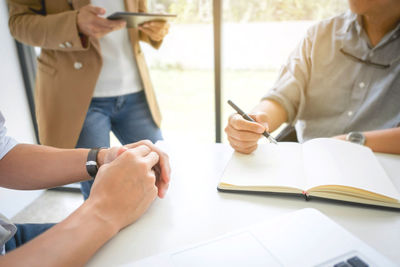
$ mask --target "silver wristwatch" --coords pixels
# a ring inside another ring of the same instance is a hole
[[[346,139],[347,141],[361,145],[364,145],[366,141],[366,139],[363,133],[361,132],[351,132],[347,134]]]

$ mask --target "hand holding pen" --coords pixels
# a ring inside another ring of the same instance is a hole
[[[232,147],[237,151],[243,153],[248,154],[252,152],[256,149],[259,138],[263,135],[272,143],[277,144],[276,140],[268,133],[268,127],[267,118],[266,114],[262,113],[254,115],[249,115],[242,111],[239,107],[229,100],[228,103],[230,105],[235,109],[237,113],[230,116],[228,124],[224,131],[228,134],[228,139]]]

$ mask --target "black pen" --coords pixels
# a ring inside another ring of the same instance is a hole
[[[228,100],[228,104],[234,109],[236,110],[238,114],[239,114],[245,119],[249,121],[256,122],[247,114],[243,111],[236,105],[230,100]],[[272,143],[277,144],[277,141],[265,130],[263,133],[264,136]]]

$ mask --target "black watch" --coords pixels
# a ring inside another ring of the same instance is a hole
[[[97,159],[98,152],[103,148],[91,148],[89,152],[87,158],[86,165],[86,169],[88,173],[93,179],[96,177],[98,170],[99,167]]]

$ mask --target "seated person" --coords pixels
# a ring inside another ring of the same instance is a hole
[[[99,167],[90,196],[78,209],[64,220],[56,225],[50,224],[32,224],[15,226],[0,214],[0,252],[5,256],[0,256],[0,266],[83,266],[99,248],[123,228],[134,222],[146,211],[157,196],[163,198],[169,185],[170,173],[168,156],[148,141],[141,141],[130,145],[100,150],[97,155],[97,160]],[[18,144],[12,139],[5,135],[4,119],[0,112],[0,186],[14,189],[27,190],[48,188],[90,179],[85,165],[90,149],[59,149],[45,146],[22,144]]]
[[[400,153],[400,3],[396,0],[375,1],[349,0],[351,11],[321,22],[309,29],[305,37],[292,54],[281,70],[277,81],[272,89],[253,110],[250,114],[256,122],[245,121],[239,114],[232,114],[225,130],[231,145],[237,152],[250,153],[256,149],[258,140],[265,129],[272,132],[285,122],[295,126],[299,142],[318,137],[334,137],[345,140],[346,138],[368,146],[377,152],[392,153]]]

